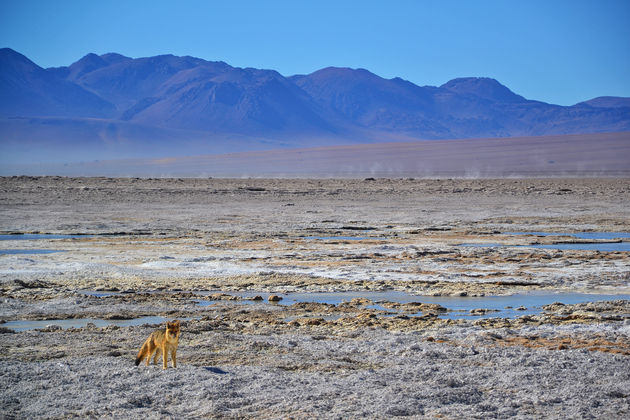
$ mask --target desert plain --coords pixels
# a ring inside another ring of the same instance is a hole
[[[630,409],[630,178],[510,179],[262,179],[3,177],[0,183],[0,417],[5,418],[533,418],[628,418]],[[183,322],[175,369],[133,364],[137,351],[150,333],[172,318]]]

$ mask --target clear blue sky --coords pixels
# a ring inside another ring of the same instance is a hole
[[[387,78],[399,76],[419,85],[440,85],[455,77],[472,76],[493,77],[525,97],[568,106],[598,96],[630,96],[630,0],[525,0],[345,1],[341,0],[239,1],[84,0],[73,1],[0,0],[0,46],[13,48],[43,67],[68,65],[90,52],[98,53],[117,52],[134,58],[168,53],[224,61],[234,66],[274,69],[285,75],[305,74],[327,66],[361,67]]]

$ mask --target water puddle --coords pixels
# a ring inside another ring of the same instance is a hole
[[[534,248],[543,249],[566,250],[581,250],[607,252],[615,252],[619,251],[624,252],[630,252],[630,242],[605,242],[601,243],[569,243],[547,244],[515,245],[509,245],[497,243],[464,243],[457,245],[464,247],[493,248]]]
[[[574,304],[592,302],[616,300],[630,300],[630,294],[597,294],[560,292],[556,293],[542,292],[531,292],[506,296],[462,297],[422,297],[422,303],[437,303],[452,311],[439,316],[447,319],[494,318],[515,318],[525,315],[536,315],[542,313],[542,306],[558,302],[566,304]],[[475,309],[486,309],[492,312],[478,314],[470,313]]]
[[[283,298],[277,304],[284,306],[288,306],[297,303],[302,303],[306,302],[315,303],[321,303],[337,305],[344,302],[348,302],[355,298],[362,298],[369,299],[373,301],[388,301],[406,303],[416,301],[421,297],[416,295],[412,295],[404,292],[394,291],[351,291],[347,292],[310,292],[288,293],[272,293],[250,292],[226,292],[227,295],[237,296],[246,302],[257,303],[257,301],[252,301],[253,297],[260,296],[264,300],[259,302],[267,302],[270,295],[275,295]],[[211,295],[217,293],[224,293],[219,291],[213,291],[209,292],[194,292],[195,294],[206,295]],[[202,305],[216,303],[216,301],[200,301]]]
[[[527,245],[526,247],[545,249],[568,250],[584,250],[589,251],[612,252],[630,252],[630,242],[619,242],[617,243],[570,243],[548,244],[543,244]]]
[[[399,312],[393,309],[382,306],[387,302],[402,304],[417,302],[432,304],[439,304],[450,312],[439,313],[440,318],[456,319],[467,318],[486,318],[491,317],[514,318],[525,315],[532,315],[539,314],[542,310],[542,306],[557,302],[569,304],[614,300],[630,300],[630,294],[577,293],[536,291],[506,296],[464,297],[415,295],[400,291],[364,291],[277,293],[250,291],[239,292],[214,291],[194,291],[190,293],[203,297],[217,294],[233,296],[238,299],[232,300],[193,299],[201,306],[210,306],[222,302],[227,302],[242,305],[267,305],[269,297],[273,295],[282,298],[273,304],[284,307],[299,303],[318,303],[329,304],[337,306],[357,298],[371,300],[373,304],[358,307],[392,312],[396,316]],[[97,297],[103,297],[117,295],[122,292],[80,290],[81,293]],[[406,314],[412,316],[422,316],[421,312],[413,314]],[[470,313],[477,309],[484,309],[488,311],[481,311]]]
[[[630,233],[624,232],[581,232],[577,233],[547,232],[502,232],[502,234],[509,235],[521,235],[544,236],[569,236],[581,239],[602,240],[608,240],[617,239],[630,238]]]
[[[624,232],[583,232],[575,233],[553,232],[502,232],[502,234],[509,235],[553,236],[565,236],[586,240],[601,241],[603,242],[581,243],[560,242],[552,244],[509,245],[498,243],[467,243],[459,244],[458,246],[470,247],[493,248],[501,247],[551,249],[558,250],[578,250],[608,252],[630,252],[630,242],[623,242],[624,239],[630,238],[630,233]],[[604,242],[606,241],[615,241],[613,242]]]
[[[60,252],[66,252],[63,250],[37,249],[0,249],[0,255],[3,254],[15,255],[16,254],[48,254]]]
[[[503,318],[515,318],[526,315],[536,315],[541,313],[543,306],[557,302],[572,304],[616,300],[630,300],[630,294],[578,293],[535,291],[505,296],[464,297],[415,295],[401,291],[366,291],[275,293],[257,291],[229,292],[215,290],[211,291],[191,291],[201,299],[191,299],[202,307],[215,305],[224,302],[239,305],[269,305],[269,297],[275,295],[282,299],[272,303],[280,307],[286,307],[298,303],[320,303],[338,306],[357,298],[370,300],[372,304],[357,307],[357,309],[372,309],[390,312],[390,316],[397,316],[405,311],[385,307],[386,302],[405,304],[415,302],[440,305],[448,310],[448,312],[439,312],[438,317],[446,319],[473,319],[498,317]],[[90,296],[103,297],[121,294],[121,292],[80,290],[79,292]],[[236,299],[202,299],[216,294],[236,297]],[[422,312],[413,313],[404,312],[407,316],[423,316]],[[331,320],[345,315],[331,315]],[[48,324],[52,321],[40,321]]]
[[[438,314],[440,318],[451,319],[489,318],[493,317],[514,318],[522,316],[539,314],[542,310],[542,306],[556,302],[571,304],[621,299],[630,300],[630,294],[602,294],[534,292],[504,296],[464,297],[414,295],[398,291],[358,291],[356,292],[324,292],[275,294],[283,299],[276,303],[281,306],[287,306],[297,303],[311,302],[338,305],[356,298],[363,298],[368,299],[375,303],[364,308],[390,311],[397,315],[397,311],[383,307],[384,302],[404,303],[418,302],[441,305],[450,311]],[[228,301],[239,304],[265,304],[272,293],[246,292],[228,292],[227,295],[237,296],[242,300]],[[202,307],[215,304],[220,301],[210,300],[197,300]],[[260,296],[264,300],[257,301],[251,300],[256,296]],[[210,295],[221,292],[215,292],[194,293]],[[484,309],[489,311],[470,312],[476,309]],[[424,315],[419,312],[409,316],[419,316]]]
[[[24,320],[8,321],[0,326],[11,329],[17,332],[48,327],[49,326],[58,326],[64,329],[85,327],[88,323],[92,323],[97,327],[105,327],[111,325],[116,325],[120,327],[137,326],[147,324],[160,324],[166,322],[167,318],[156,316],[148,316],[125,320],[108,320],[89,318],[63,319],[43,320]]]
[[[312,292],[290,293],[272,293],[250,292],[226,292],[225,294],[241,298],[231,302],[249,304],[266,303],[271,295],[279,296],[281,300],[274,303],[281,306],[289,306],[298,303],[319,303],[335,305],[336,306],[345,302],[349,302],[353,299],[358,298],[368,299],[376,303],[381,302],[390,302],[405,303],[416,302],[426,297],[424,296],[412,295],[404,292],[396,291],[351,291],[347,292]],[[197,302],[202,306],[207,306],[219,302],[214,300],[198,300]],[[210,292],[194,292],[192,293],[203,295],[210,295],[223,292],[215,291]],[[377,304],[368,306],[368,308],[374,309],[387,310],[382,306]],[[255,296],[260,296],[263,300],[253,300]]]

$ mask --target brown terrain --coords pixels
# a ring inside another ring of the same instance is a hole
[[[456,177],[460,178],[529,177],[630,177],[630,132],[570,135],[403,142],[397,142],[312,148],[263,151],[187,157],[167,157],[159,159],[131,159],[127,160],[41,165],[5,165],[0,170],[0,175],[16,174],[84,176],[91,175],[121,176],[248,177],[311,178],[414,177],[425,178]]]
[[[276,179],[0,177],[0,232],[13,235],[0,242],[1,250],[58,251],[50,253],[0,254],[0,381],[5,385],[0,395],[0,417],[79,417],[343,418],[441,418],[550,418],[624,418],[630,413],[630,299],[630,251],[623,250],[630,240],[630,178],[448,179]],[[134,366],[133,360],[144,339],[167,319],[182,319],[177,370]],[[576,245],[619,246],[621,250],[560,249]],[[583,233],[611,232],[609,239],[573,236]],[[71,234],[75,237],[22,237],[26,234]]]

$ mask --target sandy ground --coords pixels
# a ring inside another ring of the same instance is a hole
[[[420,418],[622,418],[630,415],[630,301],[619,298],[630,294],[630,252],[544,249],[532,245],[603,241],[566,236],[578,232],[630,232],[630,179],[440,180],[386,179],[344,180],[29,178],[0,178],[0,233],[82,234],[66,239],[2,240],[0,249],[61,251],[43,254],[0,254],[0,321],[43,320],[41,328],[16,332],[5,326],[0,331],[0,416],[9,418],[78,417],[381,418],[408,416]],[[558,293],[558,303],[566,292],[607,293],[607,302],[550,305],[510,317],[487,318],[488,308],[473,308],[471,316],[456,318],[448,306],[428,303],[428,296],[472,300],[484,296]],[[132,324],[135,318],[152,316],[183,320],[177,370],[133,365],[135,353],[160,322]],[[369,297],[340,303],[286,302],[294,293],[351,292]],[[104,320],[115,325],[61,329],[59,319]],[[370,293],[390,293],[412,295],[409,301],[369,298]],[[469,247],[462,244],[498,243],[509,247]],[[512,235],[505,232],[545,232],[557,235]],[[284,296],[284,303],[267,302],[271,294]]]
[[[387,143],[362,144],[296,149],[287,149],[194,156],[174,156],[151,159],[132,159],[58,163],[18,164],[8,161],[0,167],[0,175],[26,174],[30,175],[99,176],[196,177],[202,175],[226,178],[230,177],[309,178],[416,177],[427,178],[472,177],[491,178],[514,177],[528,178],[561,177],[630,177],[630,132],[523,137],[467,139],[453,140],[392,142],[391,135],[384,136],[380,141],[389,138]],[[36,160],[29,154],[28,161]],[[5,156],[12,156],[8,149]]]

